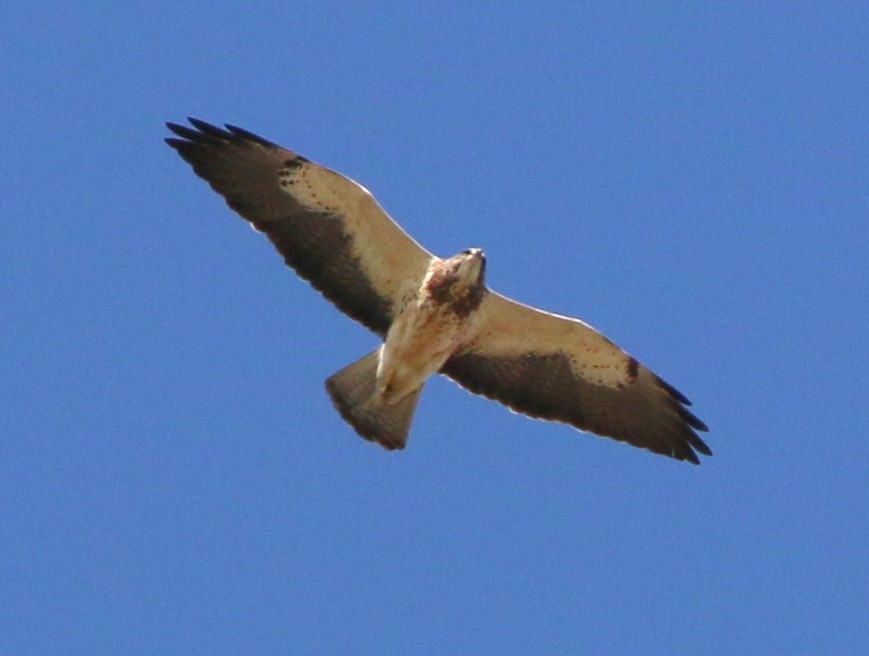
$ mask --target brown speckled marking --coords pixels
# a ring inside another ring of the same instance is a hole
[[[479,281],[462,292],[457,296],[455,287],[460,281],[459,276],[454,273],[454,269],[447,261],[435,264],[431,275],[426,284],[426,289],[432,301],[440,305],[450,306],[453,312],[460,318],[466,318],[480,306],[486,291],[485,286]]]
[[[637,360],[633,357],[629,357],[627,364],[627,373],[630,383],[633,384],[636,380],[638,376],[639,370],[639,364]]]
[[[463,296],[455,300],[452,307],[457,316],[464,319],[474,312],[481,304],[486,292],[485,286],[478,284],[469,288]]]
[[[445,262],[438,262],[432,265],[432,272],[426,283],[426,290],[432,300],[439,304],[445,304],[451,301],[451,286],[458,281],[458,277],[452,273],[445,265]]]

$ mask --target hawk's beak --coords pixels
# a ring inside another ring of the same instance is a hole
[[[485,270],[486,259],[482,249],[478,248],[473,248],[468,250],[468,253],[470,261],[470,269],[473,279],[482,282],[482,280]]]

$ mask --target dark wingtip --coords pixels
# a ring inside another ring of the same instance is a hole
[[[195,117],[187,117],[191,127],[167,121],[165,125],[170,131],[187,142],[204,143],[218,141],[237,141],[241,140],[255,143],[269,148],[279,148],[276,144],[242,128],[227,123],[224,129]],[[180,143],[177,139],[173,141],[166,140],[168,144],[177,150]]]
[[[656,376],[656,382],[675,401],[674,408],[678,415],[687,425],[685,432],[685,436],[689,445],[687,452],[684,459],[699,465],[699,460],[693,450],[707,456],[714,455],[709,447],[694,431],[708,432],[709,428],[706,424],[686,408],[691,405],[690,400],[681,392],[661,378]]]
[[[171,142],[167,141],[173,148],[180,144],[194,144],[212,143],[216,140],[225,140],[228,135],[221,135],[219,129],[213,127],[206,123],[191,118],[191,123],[198,129],[193,129],[188,126],[170,122],[166,122],[166,127],[174,134],[182,139],[175,139]]]
[[[711,456],[714,454],[710,448],[699,436],[692,432],[689,438],[689,443],[692,448],[706,456]]]
[[[166,120],[165,125],[170,131],[178,135],[178,131],[184,129],[186,127],[173,122],[167,121]]]
[[[655,375],[656,382],[672,397],[680,403],[686,406],[690,406],[692,405],[689,399],[677,389],[659,377]]]
[[[208,136],[224,140],[231,138],[231,134],[224,130],[203,120],[192,117],[188,117],[188,121],[201,133]]]
[[[252,132],[231,124],[225,124],[226,130],[234,136],[257,143],[264,146],[274,148],[279,148],[276,144]]]
[[[707,425],[683,407],[679,407],[679,413],[688,426],[685,429],[686,438],[693,457],[691,461],[699,464],[694,453],[696,451],[706,456],[712,456],[713,452],[705,442],[695,431],[707,432],[709,430]]]
[[[708,426],[685,407],[678,407],[679,414],[684,421],[696,430],[703,432],[708,432],[709,430]]]

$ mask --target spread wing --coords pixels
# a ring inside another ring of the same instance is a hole
[[[558,421],[681,460],[699,463],[696,452],[711,456],[711,451],[695,431],[707,431],[707,427],[686,408],[690,403],[687,398],[588,325],[576,319],[554,315],[520,304],[490,291],[485,298],[476,316],[477,328],[474,338],[448,360],[441,371],[469,390],[505,404],[515,411],[538,418]]]
[[[368,191],[353,181],[240,128],[228,125],[225,130],[191,117],[192,128],[167,122],[167,126],[176,136],[165,140],[214,190],[223,196],[229,206],[267,236],[288,264],[340,309],[375,332],[385,335],[392,320],[394,307],[407,294],[415,290],[424,275],[432,256],[401,229],[380,207]]]

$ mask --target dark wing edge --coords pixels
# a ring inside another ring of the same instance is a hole
[[[700,464],[698,453],[711,457],[712,451],[696,432],[706,432],[709,428],[686,408],[690,403],[684,395],[586,325],[570,319],[525,308],[561,324],[553,331],[564,344],[545,347],[538,343],[530,347],[521,331],[517,333],[514,347],[504,349],[505,335],[497,335],[500,343],[496,349],[488,349],[485,338],[452,356],[440,371],[471,392],[502,403],[514,411],[536,418],[560,422],[679,460]],[[578,339],[598,338],[623,359],[631,382],[616,386],[597,384],[577,375],[566,352],[570,346],[563,333],[565,329],[581,332]],[[565,326],[563,322],[571,322],[575,327]]]
[[[266,235],[289,266],[342,311],[380,335],[385,335],[391,322],[398,289],[397,283],[425,266],[430,255],[400,229],[376,203],[368,192],[354,182],[246,130],[230,125],[223,129],[194,118],[188,118],[193,128],[169,122],[165,124],[176,136],[164,139],[226,202],[228,206]],[[326,180],[344,195],[326,210],[313,209],[303,204],[289,192],[291,188],[280,184],[280,177],[290,175],[301,167],[321,180]],[[406,255],[405,259],[377,257],[380,247]]]

